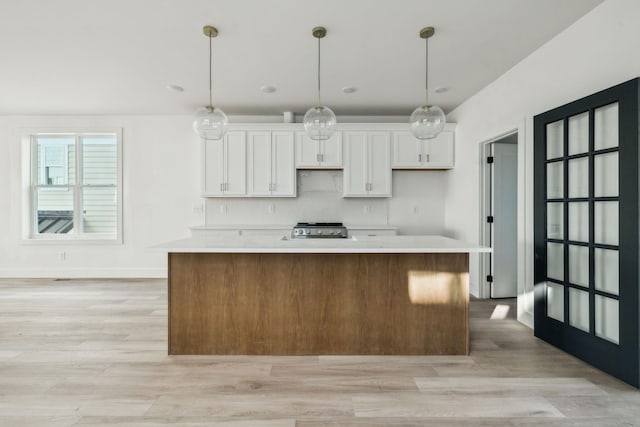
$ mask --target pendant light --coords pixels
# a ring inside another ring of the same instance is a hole
[[[435,31],[433,27],[426,27],[421,30],[419,34],[421,38],[425,39],[425,104],[415,109],[411,115],[409,121],[411,131],[415,137],[422,140],[436,137],[443,129],[446,122],[445,114],[441,108],[437,106],[429,106],[428,101],[428,39],[433,36]]]
[[[193,122],[193,130],[201,137],[203,141],[210,140],[218,140],[222,138],[226,132],[228,124],[228,119],[225,113],[219,108],[213,106],[212,99],[212,39],[218,35],[218,30],[212,26],[205,26],[203,29],[203,34],[209,38],[209,104],[205,107],[199,109],[196,113]]]
[[[321,86],[320,73],[321,58],[320,53],[320,40],[326,36],[326,29],[323,27],[316,27],[312,29],[312,36],[318,39],[318,62],[317,79],[318,101],[316,106],[309,109],[306,113],[303,120],[305,130],[308,136],[313,140],[326,140],[330,138],[335,131],[336,123],[336,117],[331,109],[321,104],[320,91]]]

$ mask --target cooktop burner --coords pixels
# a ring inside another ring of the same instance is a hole
[[[345,226],[340,222],[298,222],[292,231],[292,237],[301,239],[308,238],[345,238],[348,236],[348,232]]]

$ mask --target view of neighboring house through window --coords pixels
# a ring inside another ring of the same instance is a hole
[[[115,133],[97,134],[80,133],[78,134],[40,134],[32,136],[32,194],[33,208],[32,237],[83,238],[114,239],[118,236],[119,218],[119,176],[120,164],[119,135]]]

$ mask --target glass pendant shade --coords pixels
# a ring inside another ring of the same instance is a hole
[[[208,25],[203,27],[203,33],[209,40],[209,104],[205,107],[198,109],[194,117],[192,126],[194,131],[198,134],[203,141],[212,140],[218,140],[224,137],[229,122],[225,113],[220,109],[213,106],[213,89],[212,66],[213,61],[212,56],[212,39],[218,35],[218,30],[214,27]]]
[[[225,113],[221,109],[209,106],[199,109],[196,113],[193,122],[193,130],[204,140],[217,140],[222,138],[226,132],[228,124],[228,119]]]
[[[411,115],[409,120],[411,133],[417,138],[422,140],[435,138],[443,129],[446,122],[445,114],[441,108],[437,106],[422,106],[415,109]]]
[[[322,106],[317,106],[309,109],[306,113],[303,120],[304,127],[307,134],[312,140],[326,140],[331,137],[335,130],[337,121],[334,113],[330,108]]]
[[[415,109],[411,115],[409,121],[411,133],[418,139],[422,140],[435,138],[444,128],[446,121],[446,116],[441,108],[433,105],[429,106],[428,99],[429,95],[428,86],[428,39],[436,33],[434,27],[425,27],[420,30],[419,37],[425,40],[425,104]]]

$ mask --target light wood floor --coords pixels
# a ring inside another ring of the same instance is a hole
[[[514,301],[471,301],[471,356],[395,356],[269,357],[167,356],[166,280],[0,280],[0,426],[163,426],[168,425],[191,426],[424,426],[640,426],[640,392],[534,338],[531,331],[514,320]],[[496,304],[510,305],[509,317],[501,320],[489,319]]]

